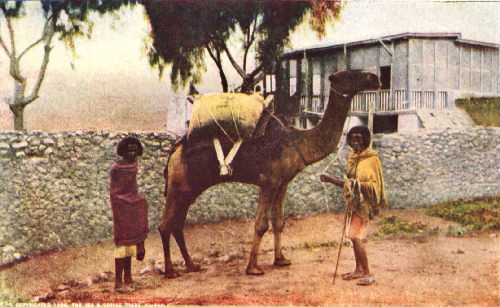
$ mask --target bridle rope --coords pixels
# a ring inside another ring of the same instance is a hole
[[[345,146],[345,142],[343,139],[344,134],[344,130],[343,128],[339,141],[341,143],[335,156],[326,166],[320,174],[321,175],[325,174],[326,176],[326,173],[329,167],[340,159],[341,152],[342,152]],[[344,98],[351,98],[352,100],[353,95],[348,94],[344,94],[340,92],[332,87],[331,87],[330,91],[335,94]],[[329,212],[329,207],[328,200],[326,195],[327,195],[326,183],[322,182],[323,189],[324,193],[324,199],[326,206],[327,212]],[[347,130],[350,124],[350,116],[348,116],[346,128]]]

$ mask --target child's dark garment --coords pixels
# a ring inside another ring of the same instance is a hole
[[[114,228],[114,238],[116,246],[127,246],[139,244],[144,242],[149,232],[148,218],[147,213],[147,203],[145,197],[139,194],[138,190],[136,177],[138,170],[138,163],[125,164],[123,160],[114,164],[110,172],[110,198],[113,216]]]

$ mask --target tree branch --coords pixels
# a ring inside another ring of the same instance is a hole
[[[5,43],[1,37],[0,35],[0,44],[8,56],[11,57],[11,54],[8,49]],[[3,13],[5,19],[7,20],[7,14],[5,6],[5,3],[1,2],[3,3],[0,3],[0,8]]]
[[[255,84],[256,84],[263,80],[264,76],[264,73],[263,75],[262,71],[254,78]]]
[[[250,78],[254,78],[257,74],[261,72],[264,66],[264,65],[265,64],[261,63],[247,76]]]
[[[38,94],[42,83],[44,79],[45,74],[49,61],[50,53],[52,49],[50,46],[53,37],[55,33],[54,28],[54,24],[50,23],[51,28],[47,28],[47,32],[45,32],[48,36],[46,41],[44,45],[44,55],[38,76],[36,83],[34,87],[30,96],[26,98],[23,104],[27,105],[38,98]]]
[[[223,89],[223,93],[228,91],[228,85],[227,78],[223,70],[222,63],[220,57],[220,50],[217,50],[217,56],[214,54],[210,47],[208,43],[205,43],[205,47],[207,50],[211,58],[212,58],[219,70],[219,74],[221,79],[221,84]]]
[[[251,27],[252,29],[247,32],[245,46],[244,45],[245,51],[244,49],[243,64],[243,69],[246,73],[247,59],[248,53],[250,49],[251,46],[255,40],[255,34],[257,26],[257,17],[254,13],[254,22],[253,22]]]
[[[0,44],[5,51],[7,55],[8,56],[10,57],[11,56],[9,51],[2,38],[1,37],[0,35]]]
[[[221,64],[219,60],[215,55],[211,49],[208,43],[205,43],[205,47],[207,50],[210,56],[213,60],[219,69],[223,68],[222,67]]]
[[[7,25],[11,42],[11,56],[15,56],[16,52],[15,46],[15,42],[13,30],[10,17],[7,15],[6,11],[5,6],[2,5],[2,10],[4,14],[4,16],[7,22]]]
[[[231,54],[226,45],[223,41],[222,43],[222,46],[229,60],[235,69],[238,73],[243,79],[246,77],[246,73],[245,72],[238,64],[234,59]]]
[[[42,34],[42,37],[33,43],[29,46],[23,51],[21,53],[18,58],[20,60],[22,56],[26,53],[32,48],[44,40],[46,37],[49,23],[52,18],[52,16],[50,16],[45,23]]]

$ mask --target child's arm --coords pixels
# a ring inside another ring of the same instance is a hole
[[[320,180],[323,182],[328,182],[333,184],[337,186],[342,188],[344,185],[344,181],[336,178],[331,177],[327,175],[322,174],[320,177]]]

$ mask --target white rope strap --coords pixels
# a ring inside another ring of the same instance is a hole
[[[222,131],[229,139],[234,145],[235,142],[225,130],[218,122],[215,118],[214,116],[208,107],[204,104],[203,104],[204,106],[207,110],[214,121],[219,127]]]
[[[220,141],[218,138],[214,137],[213,142],[220,168],[220,176],[224,176],[228,175],[231,176],[233,171],[230,165],[235,157],[243,141],[240,137],[233,145],[228,155],[224,159],[224,155]]]
[[[226,165],[230,165],[231,164],[239,149],[241,145],[243,140],[240,138],[238,138],[238,139],[234,144],[231,149],[224,161]]]
[[[219,138],[214,137],[213,139],[214,149],[215,149],[220,168],[220,176],[229,175],[233,172],[232,171],[229,166],[225,162],[224,156],[220,142]]]

